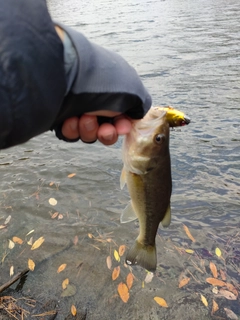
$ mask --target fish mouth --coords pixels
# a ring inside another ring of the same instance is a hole
[[[182,126],[187,125],[191,122],[191,119],[189,117],[185,116],[184,115],[184,120],[182,122]]]

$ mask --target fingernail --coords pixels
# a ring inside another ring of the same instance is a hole
[[[78,122],[76,121],[72,121],[70,124],[70,128],[74,131],[76,131],[78,128]]]
[[[85,122],[85,124],[84,125],[87,131],[91,131],[95,129],[95,121],[90,120],[90,121]]]
[[[106,135],[102,138],[105,138],[103,139],[109,141],[113,139],[114,135],[113,134],[109,134],[107,135]]]

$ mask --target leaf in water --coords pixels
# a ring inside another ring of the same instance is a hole
[[[212,314],[216,312],[219,308],[218,304],[214,301],[216,300],[213,300],[212,310]]]
[[[134,278],[132,273],[131,272],[127,275],[126,282],[129,290],[130,290],[133,284],[133,282]]]
[[[54,182],[50,182],[49,185],[49,186],[53,186],[54,184]]]
[[[236,288],[230,283],[226,283],[226,286],[230,292],[231,291],[234,295],[238,296],[238,292]]]
[[[224,308],[225,311],[228,318],[234,320],[238,320],[238,316],[231,310],[227,308]]]
[[[214,278],[217,278],[218,277],[218,273],[216,265],[212,262],[211,261],[209,266]]]
[[[6,225],[10,222],[11,218],[11,215],[9,215],[6,219],[4,223]]]
[[[221,250],[217,247],[215,250],[215,254],[219,257],[222,255]]]
[[[77,245],[79,239],[77,235],[75,235],[73,240],[73,244],[76,245]]]
[[[129,297],[129,293],[127,285],[121,282],[120,284],[119,282],[118,288],[118,292],[120,297],[125,304],[128,301]]]
[[[23,240],[21,238],[14,236],[12,239],[14,243],[17,243],[21,245],[23,242]]]
[[[77,312],[77,310],[75,306],[73,304],[71,307],[71,312],[73,316],[76,316]]]
[[[142,288],[146,287],[145,286],[145,284],[143,280],[142,282]]]
[[[31,248],[31,250],[34,250],[40,247],[45,240],[44,237],[40,237],[40,238],[36,240],[33,244]]]
[[[221,280],[220,280],[213,278],[207,278],[206,281],[207,282],[210,284],[214,285],[215,286],[224,286],[227,284]]]
[[[112,265],[112,260],[110,256],[109,255],[106,259],[106,262],[108,269],[111,269]]]
[[[0,225],[0,229],[6,228],[8,226],[4,225]]]
[[[77,173],[72,173],[68,175],[68,178],[71,178],[75,176],[76,174]]]
[[[58,216],[58,220],[64,219],[63,218],[63,214],[59,214]]]
[[[125,245],[121,245],[120,247],[119,245],[119,251],[118,249],[119,255],[119,256],[123,256],[124,252],[125,252],[126,246]]]
[[[167,303],[163,298],[159,297],[154,297],[154,299],[156,302],[157,303],[161,306],[164,307],[168,308],[166,307],[168,307]]]
[[[10,269],[10,277],[13,276],[14,272],[14,266],[11,266]]]
[[[114,250],[114,257],[117,262],[120,262],[120,258],[119,254],[117,250]]]
[[[33,242],[33,237],[31,237],[27,243],[28,245],[32,246]]]
[[[76,291],[76,287],[74,285],[70,284],[69,284],[65,290],[61,293],[61,297],[67,297],[75,295]]]
[[[60,273],[61,272],[66,268],[67,264],[64,264],[60,265],[57,271],[57,273]]]
[[[67,287],[69,283],[69,279],[67,277],[64,281],[63,279],[62,286],[62,287],[64,291]]]
[[[8,247],[9,249],[13,249],[15,247],[15,243],[11,240],[9,238],[9,243]]]
[[[192,236],[190,232],[188,227],[185,225],[183,225],[183,227],[186,233],[190,240],[193,240],[191,241],[196,242],[195,238]]]
[[[34,232],[34,228],[33,230],[29,231],[26,235],[27,236]]]
[[[48,200],[50,205],[54,206],[57,205],[57,200],[55,198],[51,198]]]
[[[152,280],[154,276],[154,273],[150,272],[147,272],[147,274],[144,281],[146,282],[144,283],[150,283]]]
[[[186,253],[193,254],[194,252],[194,250],[190,249],[185,249]]]
[[[201,299],[201,300],[206,307],[208,307],[208,302],[206,298],[201,294],[200,293]]]
[[[88,233],[88,236],[91,240],[93,237],[94,236],[90,233]]]
[[[224,297],[229,300],[237,300],[237,297],[231,292],[227,290],[225,290],[221,288],[222,289],[220,289],[218,294]]]
[[[225,282],[226,278],[226,272],[220,269],[220,273],[222,280],[224,280]]]
[[[56,212],[52,214],[51,218],[54,219],[58,216],[58,214],[60,213]]]
[[[28,262],[28,266],[29,270],[34,271],[35,267],[35,264],[33,260],[31,259],[29,259]]]
[[[188,284],[190,280],[190,278],[188,277],[184,278],[179,282],[179,288],[180,288]]]
[[[112,275],[112,279],[113,281],[117,279],[119,277],[120,271],[120,266],[116,267],[113,269]]]

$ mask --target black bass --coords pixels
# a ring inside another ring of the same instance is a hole
[[[167,227],[171,221],[170,201],[172,189],[171,168],[169,145],[169,137],[170,127],[181,126],[189,123],[190,119],[181,112],[169,107],[152,107],[142,120],[134,120],[131,132],[125,137],[123,147],[123,161],[124,165],[120,182],[122,189],[126,181],[131,200],[129,204],[125,209],[121,217],[121,223],[129,222],[138,218],[140,226],[140,232],[133,247],[128,252],[126,258],[127,265],[139,265],[150,271],[155,271],[157,262],[156,253],[155,239],[160,221],[163,227]]]

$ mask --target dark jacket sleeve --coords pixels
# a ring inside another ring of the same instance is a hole
[[[66,84],[63,59],[63,46],[61,41],[57,35],[52,21],[50,17],[44,0],[0,0],[0,37],[1,41],[0,48],[0,149],[5,148],[22,143],[39,134],[50,129],[54,122],[58,114],[63,101],[66,89]]]

